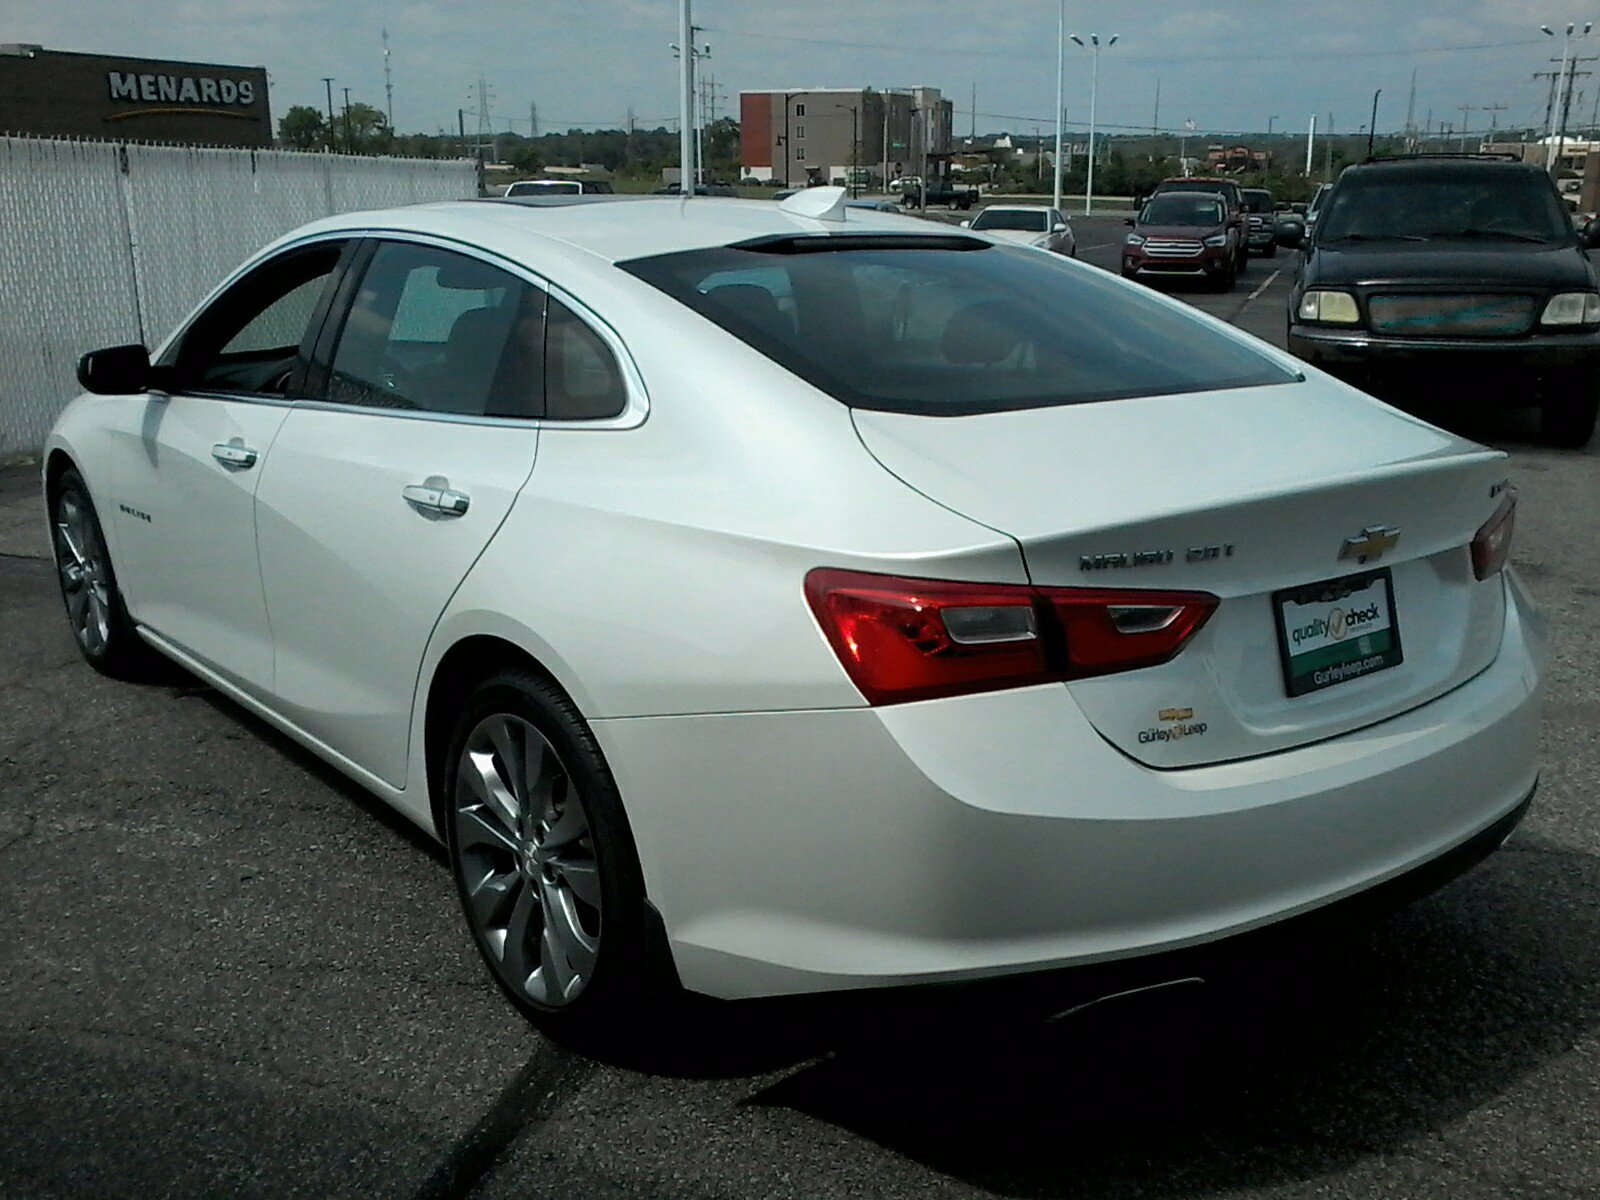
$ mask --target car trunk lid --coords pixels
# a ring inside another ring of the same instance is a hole
[[[1163,665],[1065,684],[1104,738],[1137,760],[1159,767],[1190,766],[1274,752],[1374,723],[1432,699],[1486,668],[1497,650],[1504,618],[1500,580],[1476,581],[1467,547],[1492,512],[1505,475],[1503,456],[1379,405],[1340,384],[1317,382],[944,418],[856,410],[856,424],[865,445],[888,470],[932,499],[1017,540],[1036,585],[1205,591],[1222,598],[1216,613],[1178,658]],[[1340,667],[1345,633],[1375,651],[1361,660],[1399,657],[1397,666]],[[1290,696],[1291,678],[1331,665],[1341,680]],[[1366,558],[1343,549],[1372,531]],[[1325,620],[1338,609],[1339,637],[1330,637]]]

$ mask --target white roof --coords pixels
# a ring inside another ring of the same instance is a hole
[[[351,213],[315,223],[302,232],[347,229],[391,229],[438,234],[486,244],[502,244],[519,234],[558,242],[612,263],[652,255],[716,247],[765,236],[830,233],[864,230],[949,236],[949,227],[909,216],[849,207],[844,221],[825,221],[794,215],[770,200],[664,196],[634,199],[607,199],[567,205],[529,205],[493,200],[461,201],[419,205],[383,211]]]

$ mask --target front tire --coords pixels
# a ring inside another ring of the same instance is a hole
[[[158,654],[140,638],[122,597],[98,515],[83,478],[75,468],[67,468],[57,480],[50,502],[52,541],[60,589],[75,640],[84,659],[96,670],[115,679],[134,680],[151,677],[163,664]]]
[[[461,905],[476,946],[497,985],[518,1009],[550,1035],[575,1041],[612,1039],[637,1025],[645,1001],[665,998],[672,990],[655,948],[639,864],[616,785],[592,734],[569,699],[551,683],[528,671],[510,670],[486,680],[471,693],[457,721],[446,765],[445,839]]]

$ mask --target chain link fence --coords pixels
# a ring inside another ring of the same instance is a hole
[[[0,459],[38,449],[59,411],[77,390],[74,371],[80,354],[98,347],[143,340],[154,346],[220,279],[261,246],[305,222],[343,212],[476,196],[476,167],[468,160],[415,160],[288,152],[0,137]]]

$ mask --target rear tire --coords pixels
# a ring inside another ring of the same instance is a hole
[[[1594,434],[1600,407],[1600,398],[1591,397],[1583,400],[1549,403],[1543,406],[1541,414],[1541,430],[1548,442],[1560,448],[1581,449],[1588,445]]]
[[[530,1020],[553,1037],[581,1044],[616,1043],[626,1035],[640,1033],[678,989],[657,920],[646,903],[641,870],[616,783],[589,728],[571,702],[553,683],[529,671],[512,669],[488,678],[470,694],[457,720],[446,762],[443,832],[462,910],[478,951],[501,992]]]
[[[147,680],[167,668],[165,660],[140,637],[123,601],[101,524],[83,478],[76,468],[67,468],[58,479],[50,499],[52,544],[60,589],[74,637],[82,656],[94,669],[110,677],[126,680]]]
[[[1227,293],[1233,290],[1237,281],[1237,270],[1231,263],[1229,268],[1217,276],[1213,283],[1214,289],[1220,293]]]

